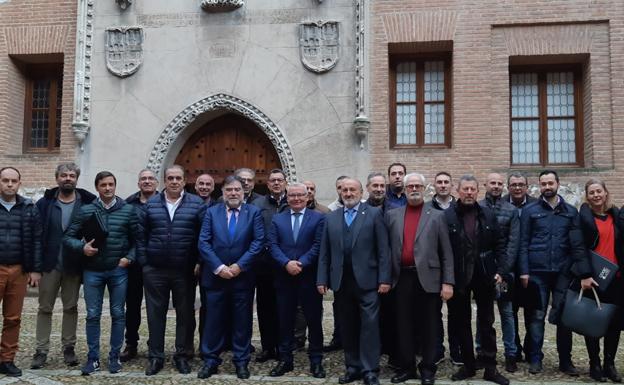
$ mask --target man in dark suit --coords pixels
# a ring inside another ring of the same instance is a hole
[[[346,373],[338,379],[341,385],[363,378],[366,385],[379,385],[378,377],[380,352],[379,314],[379,295],[389,292],[391,281],[391,267],[388,244],[388,235],[383,220],[381,209],[360,202],[363,192],[362,184],[358,180],[349,178],[342,181],[341,198],[345,207],[327,214],[319,258],[317,289],[321,294],[325,294],[328,288],[334,291],[345,357]]]
[[[243,189],[241,180],[234,176],[229,176],[224,180],[223,189],[224,202],[207,209],[202,225],[198,245],[202,261],[201,286],[205,293],[206,303],[205,325],[201,345],[204,365],[198,373],[198,378],[207,378],[216,373],[222,361],[219,356],[223,349],[228,328],[225,321],[231,316],[232,328],[231,332],[233,360],[238,378],[243,379],[249,378],[248,363],[250,359],[251,347],[254,277],[252,266],[263,246],[264,231],[260,209],[248,204],[243,204]]]
[[[275,275],[275,286],[277,294],[277,306],[279,322],[279,363],[270,371],[270,376],[277,377],[293,370],[294,325],[298,302],[300,303],[309,329],[309,345],[308,349],[311,375],[316,378],[325,378],[325,373],[322,363],[323,338],[322,329],[322,297],[318,292],[315,285],[317,272],[318,258],[324,222],[324,214],[306,208],[308,195],[306,185],[299,183],[289,185],[287,196],[289,209],[273,217],[269,234],[269,239],[271,255],[278,269]]]
[[[408,205],[386,212],[385,219],[389,234],[391,251],[394,293],[396,302],[395,316],[397,359],[400,368],[391,380],[392,383],[400,383],[416,377],[414,339],[419,329],[423,331],[420,337],[422,344],[422,360],[419,366],[422,385],[434,385],[436,368],[435,359],[440,313],[440,298],[445,301],[453,296],[454,275],[453,254],[448,234],[448,226],[443,213],[433,208],[431,203],[424,203],[425,178],[422,174],[413,173],[405,176],[404,183]]]

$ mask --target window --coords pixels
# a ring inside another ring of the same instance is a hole
[[[510,78],[511,162],[515,165],[582,165],[583,161],[582,145],[581,72],[579,66],[540,66],[538,67],[522,67],[512,68]]]
[[[439,55],[430,57],[396,57],[391,60],[390,87],[390,144],[392,148],[413,147],[450,147],[450,55]]]
[[[41,152],[57,150],[60,146],[60,136],[62,104],[62,65],[37,65],[33,64],[28,66],[27,71],[24,125],[24,150],[30,152]]]

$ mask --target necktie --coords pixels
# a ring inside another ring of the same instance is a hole
[[[301,214],[300,212],[298,213],[293,213],[294,217],[293,232],[293,238],[296,243],[298,236],[298,235],[300,228]]]
[[[238,209],[230,209],[230,213],[231,213],[229,222],[228,227],[229,233],[231,238],[233,238],[235,233],[236,226],[237,220],[236,215],[238,211]]]
[[[351,225],[354,219],[355,209],[352,208],[347,210],[346,221],[348,228]]]

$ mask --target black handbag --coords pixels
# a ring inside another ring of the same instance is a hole
[[[604,293],[610,285],[620,267],[601,255],[591,250],[589,250],[590,255],[593,273],[593,278],[598,284],[598,290]]]
[[[582,288],[577,295],[576,291],[568,289],[566,295],[561,321],[562,325],[583,336],[597,338],[603,337],[606,333],[610,323],[614,316],[618,305],[601,303],[594,288],[592,288],[595,300],[583,296]]]

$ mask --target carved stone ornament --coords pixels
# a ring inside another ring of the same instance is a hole
[[[113,27],[106,29],[106,61],[108,70],[115,75],[123,78],[134,74],[139,68],[143,60],[143,44],[144,36],[142,27]]]
[[[204,11],[212,13],[215,12],[226,12],[234,10],[239,8],[244,5],[244,0],[201,0],[201,6]]]
[[[121,9],[125,10],[126,9],[131,5],[133,0],[115,0],[118,5],[119,5]]]
[[[300,58],[305,68],[316,73],[321,73],[329,71],[336,66],[339,58],[339,23],[336,21],[319,21],[315,22],[305,22],[300,25],[299,43],[300,49]]]

